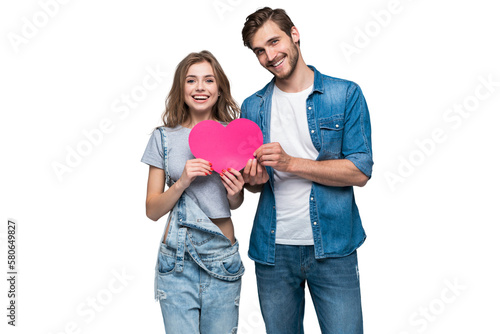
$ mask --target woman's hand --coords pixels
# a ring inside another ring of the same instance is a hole
[[[186,162],[183,172],[181,176],[176,183],[179,188],[183,190],[189,187],[189,186],[197,176],[205,176],[211,174],[213,170],[211,163],[203,159],[191,159]]]
[[[243,201],[243,192],[242,190],[245,183],[243,176],[240,172],[231,168],[226,169],[228,170],[223,170],[220,174],[222,182],[227,191],[227,197],[229,201],[230,207],[231,209],[235,209],[239,207]]]

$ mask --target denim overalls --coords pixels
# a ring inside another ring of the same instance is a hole
[[[189,196],[183,193],[169,215],[159,248],[155,279],[155,298],[160,301],[164,320],[166,333],[203,333],[236,333],[238,318],[238,310],[241,285],[241,277],[245,270],[238,251],[238,241],[233,246],[231,242]],[[169,175],[167,153],[168,132],[161,128],[163,151],[164,149],[166,182],[169,187],[173,183]],[[164,242],[165,231],[167,235]]]

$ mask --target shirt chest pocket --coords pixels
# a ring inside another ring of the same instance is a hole
[[[321,150],[330,153],[332,158],[339,158],[341,154],[343,134],[344,130],[344,120],[343,116],[331,116],[333,117],[324,118],[319,120],[319,124],[321,136]]]

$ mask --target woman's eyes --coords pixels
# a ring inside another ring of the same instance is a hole
[[[188,84],[192,84],[196,82],[196,80],[192,79],[190,79],[186,81]],[[213,79],[206,79],[205,82],[210,83],[215,83],[215,80]]]

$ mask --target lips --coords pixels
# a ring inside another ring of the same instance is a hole
[[[194,100],[199,101],[203,101],[208,100],[209,97],[205,95],[194,95],[193,98]]]
[[[282,58],[275,62],[270,64],[271,67],[276,68],[280,67],[283,63],[286,57],[287,56],[283,56]]]

